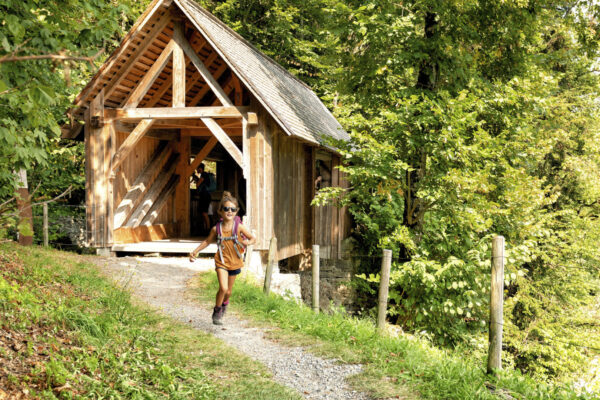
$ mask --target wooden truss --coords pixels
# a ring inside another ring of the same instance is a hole
[[[183,22],[176,18],[161,18],[148,32],[146,38],[121,67],[120,75],[109,81],[96,97],[86,114],[86,124],[90,124],[86,132],[87,178],[88,204],[93,204],[88,216],[89,232],[95,232],[96,242],[91,244],[101,248],[113,244],[113,230],[121,228],[126,229],[153,225],[163,207],[171,196],[188,197],[189,178],[218,142],[245,172],[243,154],[230,137],[242,135],[248,125],[257,124],[257,116],[242,105],[241,82],[233,74],[227,77],[222,88],[218,81],[228,67],[223,62],[211,72],[208,67],[219,57],[215,51],[203,61],[185,35]],[[141,139],[146,137],[170,139],[169,144],[161,142],[153,155],[116,207],[112,205],[114,180],[118,175],[123,163],[134,150]],[[118,108],[104,108],[104,101],[125,83],[127,74],[135,68],[136,60],[152,47],[153,40],[168,26],[173,21],[173,33],[155,61],[151,60],[149,68],[121,102]],[[174,142],[183,135],[209,136],[208,141],[190,163],[189,150],[184,155]],[[128,136],[119,148],[115,148],[115,131],[127,132]],[[196,106],[211,91],[216,99],[211,106]],[[162,99],[171,88],[171,107],[155,107]],[[171,67],[171,82],[159,77],[167,66]],[[206,83],[197,93],[188,91],[200,81]],[[194,41],[202,46],[207,43],[203,37],[196,37]],[[184,204],[181,210],[175,210],[174,214],[188,212]],[[154,87],[153,92],[147,97],[149,90]],[[229,92],[235,93],[230,101]]]

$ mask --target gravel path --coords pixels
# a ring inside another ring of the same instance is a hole
[[[121,284],[127,283],[129,289],[146,302],[168,315],[203,331],[210,333],[254,359],[263,363],[272,371],[275,381],[296,390],[307,399],[340,400],[349,399],[366,400],[370,398],[363,393],[353,391],[344,383],[345,377],[359,373],[361,369],[360,365],[339,364],[336,360],[329,360],[318,358],[299,347],[286,347],[268,340],[264,335],[264,330],[253,327],[229,313],[224,318],[225,325],[220,327],[212,324],[211,317],[211,309],[185,296],[187,282],[198,272],[213,270],[214,266],[211,259],[199,259],[193,264],[182,258],[135,258],[128,257],[105,259],[100,263],[102,268]]]

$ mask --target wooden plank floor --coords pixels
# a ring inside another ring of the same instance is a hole
[[[125,244],[116,244],[112,246],[112,251],[117,252],[155,253],[184,254],[188,254],[197,247],[204,238],[198,238],[177,238],[160,240]],[[217,250],[217,245],[212,243],[200,253],[205,255],[215,254]]]

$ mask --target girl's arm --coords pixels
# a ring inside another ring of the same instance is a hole
[[[211,243],[215,242],[216,240],[216,227],[213,227],[210,231],[208,236],[206,240],[200,243],[200,245],[198,246],[189,254],[190,262],[193,262],[196,258],[198,253],[205,248]]]
[[[246,246],[248,246],[253,244],[256,243],[256,236],[248,229],[243,225],[239,225],[238,229],[247,239],[240,241]]]

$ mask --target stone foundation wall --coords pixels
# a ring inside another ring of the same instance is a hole
[[[353,275],[356,273],[357,267],[351,259],[334,260],[336,259],[320,259],[320,273],[319,302],[322,310],[328,310],[331,306],[336,307],[342,306],[349,312],[355,311],[356,292],[350,285]],[[308,305],[312,305],[312,269],[307,269],[299,272],[302,298]]]

